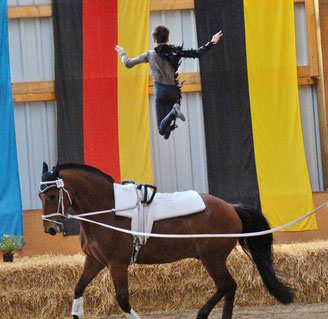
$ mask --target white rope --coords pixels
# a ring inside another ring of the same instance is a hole
[[[136,205],[120,209],[112,209],[100,211],[96,211],[92,212],[84,213],[76,215],[74,215],[75,216],[81,217],[90,216],[102,214],[122,211],[129,210],[133,209],[137,207],[137,203]],[[65,217],[65,215],[58,213],[54,213],[52,214],[42,215],[42,219],[47,220],[49,220],[45,218],[49,218],[57,216]],[[73,215],[67,215],[67,218],[73,218],[68,216],[73,216]],[[51,219],[50,221],[52,221]]]
[[[80,217],[96,215],[101,214],[112,212],[116,212],[128,210],[136,208],[139,205],[135,204],[136,205],[120,209],[113,209],[115,208],[108,210],[98,211],[86,213],[84,213],[76,215],[69,215],[68,214],[68,218],[72,218],[70,217],[69,216],[76,216]]]
[[[57,213],[46,215],[42,215],[42,219],[48,221],[53,222],[59,224],[63,223],[55,221],[48,219],[55,216],[60,216],[79,220],[95,224],[117,231],[133,235],[134,236],[146,237],[165,238],[205,238],[240,237],[250,237],[261,236],[279,231],[295,224],[301,221],[315,213],[324,207],[328,205],[328,201],[317,208],[301,217],[298,218],[288,223],[278,227],[264,231],[247,233],[229,234],[163,234],[151,233],[137,232],[117,227],[87,219],[82,217],[107,213],[112,212],[128,210],[137,207],[137,204],[131,207],[120,209],[114,209],[84,213],[77,215],[72,215],[68,213],[66,217],[64,211],[63,194],[63,190],[65,191],[72,206],[72,201],[69,193],[64,187],[64,183],[62,179],[57,179],[56,181],[42,182],[41,181],[40,185],[44,185],[55,184],[59,190],[59,201],[57,211]],[[59,213],[60,208],[62,208],[62,214]]]
[[[189,234],[191,235],[185,234],[165,234],[151,233],[137,232],[105,224],[91,220],[81,217],[82,215],[74,215],[68,214],[66,217],[88,222],[108,228],[117,231],[124,233],[130,234],[136,236],[146,237],[165,238],[207,238],[230,237],[249,237],[260,236],[272,233],[284,229],[297,223],[301,221],[315,213],[324,207],[328,205],[328,201],[314,210],[308,213],[301,217],[300,217],[293,221],[278,227],[268,230],[264,231],[247,233],[227,234]]]
[[[59,222],[49,218],[47,218],[43,216],[42,215],[42,220],[45,221],[51,222],[59,225],[63,225],[63,222]]]

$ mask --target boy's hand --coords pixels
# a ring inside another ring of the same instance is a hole
[[[217,44],[217,42],[221,39],[219,38],[223,35],[222,31],[219,31],[217,34],[213,35],[211,42],[213,42],[213,44]]]
[[[120,56],[124,54],[125,54],[125,52],[123,48],[121,46],[117,45],[116,44],[115,49]]]

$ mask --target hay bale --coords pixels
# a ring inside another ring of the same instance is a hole
[[[0,318],[69,318],[74,292],[74,288],[82,270],[84,259],[83,255],[65,256],[53,256],[46,255],[37,257],[17,259],[14,263],[0,263]],[[138,313],[147,312],[192,309],[200,308],[215,291],[215,286],[200,262],[192,259],[188,259],[179,262],[162,265],[134,265],[129,268],[129,287],[131,303]],[[276,268],[296,290],[296,302],[305,303],[326,302],[328,293],[328,243],[324,241],[310,243],[287,245],[278,245],[274,246]],[[231,273],[238,285],[236,297],[236,304],[240,306],[249,306],[272,305],[277,303],[275,299],[268,294],[257,271],[239,247],[233,251],[228,260],[228,266]],[[86,318],[121,313],[114,296],[114,290],[109,272],[106,268],[97,277],[87,288],[85,294],[85,306]]]

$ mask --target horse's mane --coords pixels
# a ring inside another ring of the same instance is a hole
[[[103,177],[112,183],[114,183],[114,180],[112,176],[106,174],[100,170],[94,167],[88,165],[73,163],[65,163],[67,164],[63,164],[59,165],[59,170],[72,169],[80,170],[96,174]]]

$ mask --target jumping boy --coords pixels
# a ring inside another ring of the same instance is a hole
[[[120,56],[123,63],[127,68],[131,68],[138,64],[145,63],[149,63],[154,80],[154,96],[156,111],[157,124],[160,135],[163,135],[165,139],[169,138],[171,132],[177,127],[175,123],[177,118],[185,122],[185,117],[180,109],[181,91],[180,86],[177,79],[178,75],[177,71],[181,62],[181,58],[199,58],[207,52],[211,47],[217,43],[222,35],[222,30],[212,37],[211,41],[197,49],[184,50],[181,46],[169,45],[169,30],[166,26],[158,25],[153,30],[152,35],[155,46],[154,50],[149,50],[134,58],[129,58],[122,47],[116,45],[115,49]]]

